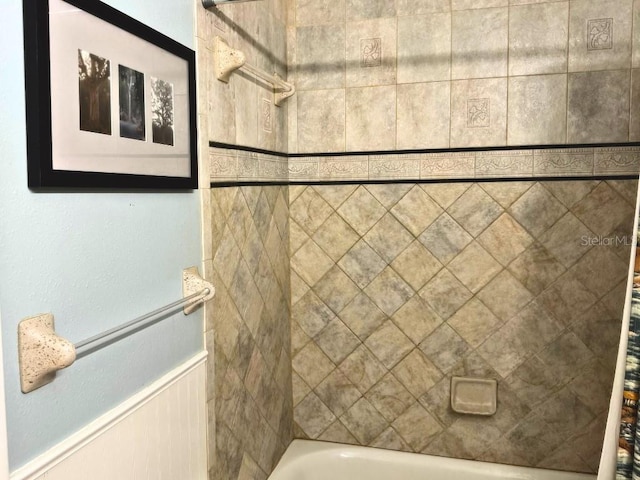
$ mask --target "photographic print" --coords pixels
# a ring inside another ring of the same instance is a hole
[[[110,64],[109,60],[78,48],[78,63],[80,130],[97,133],[111,135]]]
[[[144,90],[144,74],[126,66],[119,65],[119,101],[120,123],[120,136],[126,138],[138,140],[145,140],[145,113]]]
[[[174,146],[173,115],[174,117],[173,98],[173,84],[153,77],[151,79],[152,107],[152,114],[153,142],[160,144]]]
[[[22,0],[23,6],[28,187],[32,189],[193,189],[198,187],[197,162],[195,52],[173,39],[130,17],[103,2],[80,0]]]

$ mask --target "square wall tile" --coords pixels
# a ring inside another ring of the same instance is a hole
[[[509,75],[525,75],[551,73],[565,73],[567,68],[568,32],[568,19],[569,5],[567,1],[555,3],[544,3],[532,5],[514,6],[509,10]]]
[[[447,148],[449,144],[450,102],[450,82],[419,83],[398,85],[397,90],[397,149],[423,148]]]
[[[451,0],[452,10],[459,10],[476,9],[507,6],[509,5],[509,0]]]
[[[258,95],[258,88],[254,79],[250,79],[238,76],[234,77],[235,92],[234,95],[235,99],[236,139],[236,144],[252,146],[257,145],[257,137],[258,127],[257,123],[258,115],[258,103],[256,99]],[[240,167],[240,160],[237,165]]]
[[[397,16],[407,16],[420,15],[437,12],[446,12],[450,11],[450,0],[396,0]]]
[[[507,78],[502,78],[489,79],[467,80],[451,82],[451,136],[450,143],[451,147],[486,146],[497,146],[506,144],[507,107]]]
[[[346,87],[372,86],[394,84],[396,79],[396,19],[385,18],[358,22],[348,23],[346,33]]]
[[[345,0],[295,0],[296,8],[295,21],[297,26],[325,25],[326,24],[339,24],[344,22],[345,18]]]
[[[345,25],[327,25],[320,26],[299,27],[296,33],[297,37],[296,52],[296,73],[297,77],[296,86],[297,91],[303,90],[335,88],[343,88],[345,84]]]
[[[366,19],[392,17],[396,17],[396,9],[395,0],[346,0],[346,15],[347,21],[361,20]]]
[[[298,148],[300,152],[340,152],[345,150],[345,89],[340,89],[324,90],[302,91],[297,93],[298,114],[297,125],[298,132],[297,136]],[[322,126],[322,131],[317,127]]]
[[[629,141],[640,141],[640,73],[640,69],[633,69],[631,75],[632,75],[631,86],[631,101],[630,134]]]
[[[640,0],[634,0],[633,9],[633,20],[632,43],[632,68],[640,68]]]
[[[569,44],[569,71],[571,72],[629,68],[631,59],[632,0],[574,0],[571,4],[570,13]]]
[[[470,188],[453,203],[447,211],[468,232],[475,237],[477,236],[499,217],[503,210],[501,206],[490,197],[485,191],[476,184]]]
[[[514,77],[509,78],[508,95],[508,145],[553,144],[566,144],[566,116],[567,74],[545,75]]]
[[[395,149],[396,125],[396,86],[382,86],[378,87],[350,88],[346,91],[346,148],[350,151],[362,151]]]
[[[451,13],[437,13],[432,15],[402,17],[398,18],[398,83],[407,83],[449,80],[451,69]]]
[[[452,79],[462,79],[506,76],[508,59],[508,8],[492,8],[461,11],[452,13]]]
[[[577,73],[569,74],[568,87],[568,143],[627,142],[629,137],[630,69],[618,71],[608,71]]]

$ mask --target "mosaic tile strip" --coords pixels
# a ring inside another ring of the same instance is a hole
[[[514,150],[496,150],[461,152],[423,153],[395,153],[368,155],[302,156],[290,157],[210,147],[210,182],[251,181],[306,182],[331,181],[426,180],[549,177],[562,177],[638,175],[640,171],[640,147],[609,147]]]

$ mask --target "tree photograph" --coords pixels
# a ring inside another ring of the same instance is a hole
[[[152,101],[152,134],[153,142],[155,143],[173,146],[174,142],[173,118],[174,114],[173,93],[173,84],[153,77],[151,77]]]
[[[119,64],[119,106],[120,136],[126,138],[138,140],[145,140],[145,113],[144,90],[144,74],[135,70]]]
[[[111,135],[110,73],[110,61],[104,58],[79,49],[78,56],[79,100],[80,111],[79,126],[80,130],[97,133]]]

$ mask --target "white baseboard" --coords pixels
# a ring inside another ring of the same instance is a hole
[[[156,480],[161,478],[187,480],[207,480],[206,433],[206,351],[200,353],[165,375],[143,390],[84,427],[29,463],[11,473],[10,480]]]

